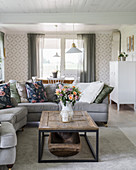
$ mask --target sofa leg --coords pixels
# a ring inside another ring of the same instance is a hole
[[[23,133],[24,130],[24,127],[26,126],[24,126],[21,128]]]
[[[108,126],[107,122],[104,122],[104,126],[107,127],[108,127]]]
[[[13,166],[13,164],[9,164],[11,165],[7,165],[8,169],[9,170],[11,170]]]

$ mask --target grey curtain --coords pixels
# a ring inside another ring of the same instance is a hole
[[[4,55],[4,33],[2,32],[0,32],[0,36],[1,46],[0,45],[1,50],[0,51],[1,51],[0,56],[1,59]]]
[[[37,76],[37,66],[36,51],[36,40],[37,34],[28,34],[28,79],[31,79],[33,75],[34,76]]]
[[[4,33],[2,32],[0,32],[0,80],[4,80]]]
[[[83,66],[80,76],[80,82],[91,82],[96,80],[96,38],[95,34],[82,34],[78,35],[78,39],[80,37],[83,41]]]

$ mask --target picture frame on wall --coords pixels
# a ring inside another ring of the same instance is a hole
[[[131,40],[131,51],[134,51],[134,35],[132,35]]]
[[[129,52],[131,52],[131,36],[129,36]]]
[[[130,45],[129,36],[127,39],[127,52],[130,52]]]

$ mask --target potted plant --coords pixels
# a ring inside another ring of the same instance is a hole
[[[58,70],[52,72],[53,76],[53,78],[57,78]]]
[[[60,113],[62,117],[62,121],[64,122],[68,122],[70,118],[71,120],[73,116],[73,111],[72,106],[74,106],[74,104],[75,104],[77,100],[79,100],[81,93],[77,87],[73,86],[72,87],[66,86],[63,87],[60,83],[59,86],[56,90],[56,95],[57,95],[59,100],[61,101],[62,109],[61,113]]]
[[[124,53],[126,52],[121,52],[119,56],[118,56],[120,59],[120,61],[126,61],[126,57],[128,57],[128,54]]]

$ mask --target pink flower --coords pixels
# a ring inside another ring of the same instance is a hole
[[[36,103],[36,100],[32,100],[32,103]]]
[[[61,84],[58,85],[59,87],[60,90],[62,87],[62,85]]]
[[[0,96],[4,96],[5,94],[5,92],[0,90]]]
[[[8,105],[5,107],[9,108],[13,106]]]
[[[46,92],[44,92],[44,95],[47,99],[47,95]]]
[[[75,96],[75,100],[79,99],[78,98],[78,96]]]

